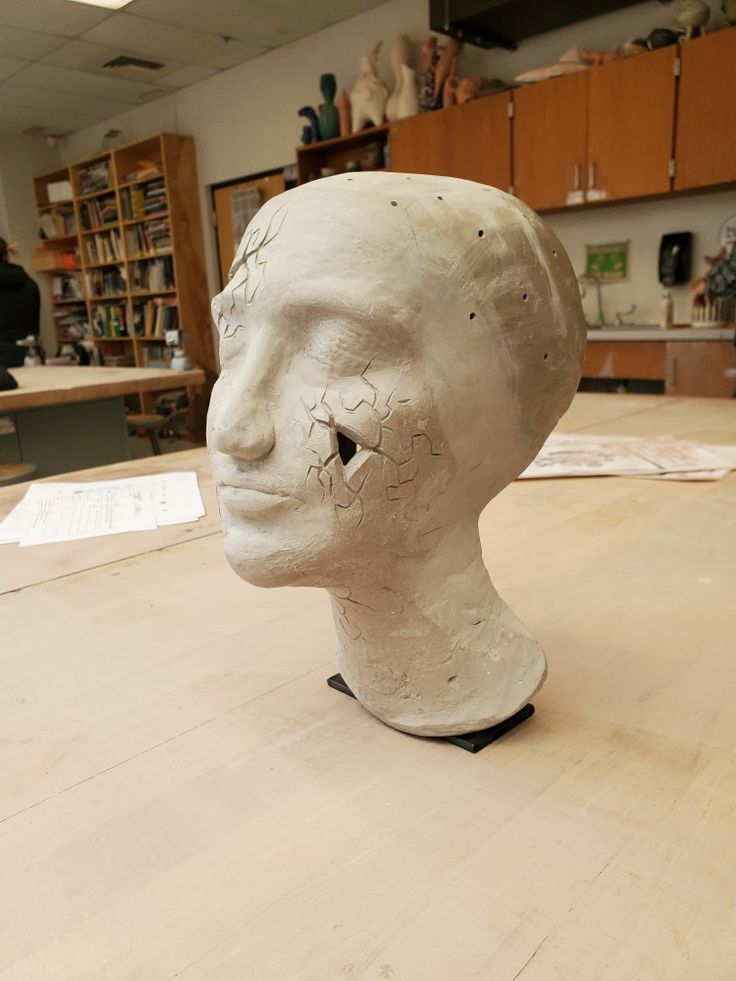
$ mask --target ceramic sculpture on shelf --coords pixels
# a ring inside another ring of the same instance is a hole
[[[341,90],[336,99],[336,104],[339,117],[339,132],[340,136],[346,136],[350,134],[351,130],[351,108],[349,96],[345,90]]]
[[[320,109],[318,122],[321,140],[331,139],[340,135],[340,122],[339,113],[335,101],[335,97],[337,88],[335,74],[327,73],[320,76],[320,88],[324,101]]]
[[[382,43],[378,41],[370,55],[361,58],[361,74],[354,87],[350,96],[352,111],[352,132],[358,132],[367,125],[380,126],[384,121],[384,114],[388,93],[388,88],[378,74],[377,65],[378,56]]]
[[[307,120],[308,125],[304,126],[302,130],[302,137],[303,143],[308,144],[319,142],[320,138],[318,115],[312,106],[304,106],[299,110],[298,115]]]
[[[705,33],[705,27],[710,18],[711,11],[709,5],[703,0],[681,0],[680,6],[675,17],[675,23],[676,27],[685,31],[685,36],[687,40]]]
[[[462,43],[453,38],[449,38],[447,42],[441,50],[435,67],[433,97],[433,108],[440,108],[442,104],[442,99],[445,82],[454,75],[457,58],[462,48]]]
[[[424,113],[433,110],[434,100],[435,69],[439,55],[437,49],[437,40],[435,36],[429,36],[421,39],[417,81],[419,110]]]
[[[404,117],[400,115],[403,90],[406,84],[413,84],[413,71],[411,79],[402,71],[407,68],[411,71],[410,65],[411,57],[411,42],[406,34],[398,34],[391,47],[390,58],[391,65],[394,76],[394,88],[388,97],[385,109],[386,118],[390,123]]]
[[[509,718],[535,694],[546,676],[545,656],[536,640],[495,591],[482,558],[477,518],[487,503],[527,467],[572,399],[579,379],[587,333],[574,272],[554,232],[518,200],[495,189],[457,178],[381,173],[342,174],[300,186],[268,201],[249,224],[232,265],[230,282],[213,302],[222,371],[213,391],[208,420],[209,453],[223,523],[227,559],[242,579],[259,586],[314,585],[328,590],[336,628],[338,667],[348,685],[367,710],[398,730],[437,736],[475,731]]]
[[[443,90],[443,108],[447,108],[453,105],[462,105],[473,100],[476,96],[481,86],[482,82],[480,77],[458,77],[453,74],[445,82]]]

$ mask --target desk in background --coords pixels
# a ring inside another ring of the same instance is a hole
[[[192,392],[201,389],[205,376],[201,368],[176,373],[162,368],[45,367],[11,369],[19,385],[18,389],[0,392],[0,460],[7,462],[23,461],[37,464],[39,477],[130,459],[130,446],[125,418],[125,395],[186,388]]]
[[[396,733],[324,684],[334,669],[334,633],[326,595],[311,589],[258,590],[239,581],[226,565],[203,449],[89,472],[98,478],[196,467],[209,513],[199,523],[146,533],[27,549],[0,545],[0,759],[1,976],[62,981],[151,979],[293,981],[328,979],[587,981],[604,978],[700,981],[732,977],[734,953],[736,766],[736,616],[734,609],[736,474],[713,484],[599,477],[515,482],[484,511],[480,525],[486,558],[498,589],[538,637],[549,657],[550,673],[532,720],[475,757],[448,744]],[[560,430],[736,442],[735,402],[636,396],[582,395],[561,422]],[[0,515],[22,497],[23,487],[0,490]]]

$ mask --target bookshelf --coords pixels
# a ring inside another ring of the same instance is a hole
[[[192,137],[167,134],[158,135],[102,153],[33,179],[39,222],[44,238],[35,260],[36,269],[49,275],[57,344],[66,341],[73,325],[84,325],[86,336],[100,352],[106,364],[118,366],[159,367],[166,363],[165,330],[176,327],[183,332],[185,349],[194,364],[205,369],[209,388],[217,375],[205,270],[194,147]]]

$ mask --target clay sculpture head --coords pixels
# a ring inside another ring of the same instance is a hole
[[[212,304],[220,339],[221,373],[210,404],[208,444],[222,514],[227,558],[240,577],[259,586],[307,585],[324,587],[330,594],[336,626],[338,668],[360,702],[374,715],[396,728],[426,736],[476,731],[512,716],[543,683],[547,666],[540,646],[495,592],[481,557],[477,520],[483,507],[529,464],[572,399],[580,375],[586,327],[573,270],[555,235],[519,201],[493,188],[453,178],[379,173],[338,175],[299,187],[268,201],[249,225],[233,263],[230,282]]]

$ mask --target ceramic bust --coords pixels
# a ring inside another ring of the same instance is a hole
[[[577,285],[570,263],[554,234],[519,201],[495,189],[459,179],[378,172],[335,176],[298,187],[268,201],[249,225],[233,263],[230,282],[212,304],[220,339],[221,374],[213,391],[208,420],[208,442],[230,564],[243,579],[260,586],[323,586],[330,595],[336,628],[338,670],[364,707],[392,727],[421,735],[447,735],[479,730],[512,716],[543,684],[547,662],[537,642],[495,591],[481,555],[477,518],[486,504],[528,465],[573,397],[579,377],[586,333]]]

